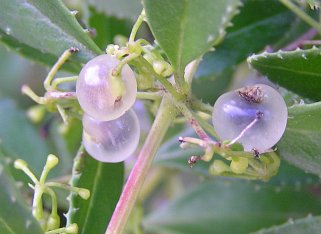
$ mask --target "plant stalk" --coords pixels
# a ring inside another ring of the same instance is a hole
[[[170,97],[164,95],[160,108],[157,113],[155,120],[144,144],[140,152],[137,160],[134,166],[124,187],[121,195],[110,221],[105,234],[121,234],[123,231],[127,222],[129,216],[134,206],[142,186],[150,168],[154,157],[167,131],[173,120],[177,116],[177,111],[174,104],[171,101]]]
[[[168,80],[164,77],[156,73],[152,67],[152,65],[145,59],[141,56],[140,56],[132,60],[128,63],[142,70],[142,73],[148,74],[156,80],[158,80],[171,95],[177,100],[182,100],[184,97],[180,94],[177,91]]]

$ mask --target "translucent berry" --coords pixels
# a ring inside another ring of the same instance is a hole
[[[215,103],[212,118],[213,124],[216,131],[221,140],[235,140],[243,145],[245,151],[251,151],[254,149],[260,152],[264,152],[274,146],[280,139],[285,131],[288,113],[286,105],[281,95],[274,89],[269,86],[262,84],[255,85],[246,87],[226,93],[219,97]]]
[[[108,54],[104,54],[94,58],[85,65],[80,72],[76,87],[77,97],[80,105],[84,111],[93,117],[98,120],[105,121],[116,119],[125,113],[130,108],[131,108],[135,101],[137,90],[137,86],[134,73],[127,64],[123,68],[119,77],[112,76],[112,72],[118,65],[120,61],[116,58]]]
[[[99,161],[106,162],[118,162],[123,161],[129,157],[135,150],[139,142],[140,130],[138,118],[133,110],[128,110],[125,114],[118,118],[114,120],[107,121],[103,121],[97,120],[87,114],[83,114],[83,144],[88,153],[94,158]]]

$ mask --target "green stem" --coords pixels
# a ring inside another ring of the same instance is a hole
[[[129,44],[134,42],[135,37],[139,28],[143,22],[145,18],[145,13],[144,9],[143,9],[137,20],[134,25],[131,32],[129,39]]]
[[[122,193],[106,231],[106,234],[121,234],[124,229],[130,213],[133,208],[145,179],[146,178],[156,152],[162,141],[167,131],[173,120],[177,114],[176,108],[168,96],[164,96],[160,107],[156,116],[155,120],[142,148],[140,152],[137,160],[133,168],[125,185]]]
[[[204,103],[200,100],[196,99],[192,99],[191,102],[191,106],[192,108],[209,114],[212,115],[213,110],[213,106],[209,105],[211,104]]]
[[[289,0],[280,0],[281,4],[282,3],[288,8],[300,17],[301,19],[314,28],[321,34],[321,25],[307,14],[303,11],[297,6]]]
[[[139,99],[154,100],[160,100],[161,96],[161,94],[160,93],[144,92],[137,92],[136,98]]]
[[[44,81],[44,86],[47,92],[48,91],[51,89],[51,81],[52,81],[54,77],[57,72],[66,61],[73,53],[78,52],[78,49],[76,48],[71,48],[67,50],[58,58],[58,60],[57,61],[51,69],[48,74]]]
[[[46,192],[51,196],[52,202],[52,206],[51,215],[56,215],[58,210],[57,203],[57,198],[55,192],[50,188],[46,188]]]
[[[44,192],[44,186],[42,185],[37,184],[36,183],[34,191],[35,189],[34,196],[32,206],[32,213],[35,218],[40,222],[42,221],[43,217],[43,211],[42,196]]]
[[[69,77],[57,78],[52,81],[52,85],[51,86],[53,90],[56,90],[58,85],[64,83],[69,82],[73,82],[77,80],[78,78],[78,76],[73,76]]]
[[[21,92],[29,97],[34,101],[39,104],[44,105],[42,104],[46,104],[46,99],[44,97],[40,97],[35,93],[33,91],[29,86],[25,85],[23,85],[21,89]]]
[[[192,126],[196,133],[200,138],[200,139],[205,140],[205,141],[210,139],[210,138],[200,125],[196,119],[194,117],[192,113],[189,109],[184,103],[175,101],[174,102],[176,106],[185,117],[190,124]]]
[[[79,189],[77,187],[73,187],[67,184],[64,184],[56,182],[48,182],[47,181],[46,186],[50,187],[54,187],[63,189],[77,193]]]
[[[151,64],[145,59],[141,56],[138,57],[131,61],[129,63],[137,68],[142,70],[141,72],[145,74],[149,74],[152,78],[159,81],[169,93],[171,93],[173,97],[177,100],[182,100],[183,98],[184,97],[177,92],[177,91],[168,80],[164,77],[156,73],[153,68]]]
[[[124,66],[130,62],[132,60],[139,56],[140,54],[133,53],[133,54],[128,55],[127,57],[123,58],[117,66],[117,67],[113,69],[112,74],[112,75],[117,77],[120,76],[122,70]]]
[[[180,76],[180,74],[185,74],[182,72],[175,71],[174,73],[174,77],[175,83],[177,86],[180,93],[182,93],[184,84],[185,81],[184,81],[183,77]]]

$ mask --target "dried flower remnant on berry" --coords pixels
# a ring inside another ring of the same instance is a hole
[[[247,86],[249,87],[240,88],[242,89],[238,90],[239,95],[247,101],[251,103],[260,103],[263,101],[263,97],[264,95],[261,88],[258,86]]]

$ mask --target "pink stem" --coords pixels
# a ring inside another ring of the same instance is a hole
[[[166,96],[165,96],[162,101],[161,105],[151,129],[143,146],[141,150],[137,160],[129,176],[114,212],[107,228],[105,234],[121,234],[124,229],[127,222],[129,216],[134,206],[139,193],[150,168],[154,157],[158,148],[170,125],[177,114],[176,108]]]

